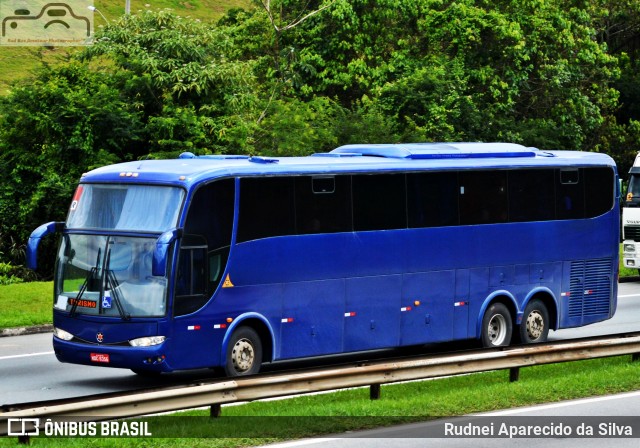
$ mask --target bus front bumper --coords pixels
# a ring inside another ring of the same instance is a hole
[[[149,347],[136,347],[97,345],[65,341],[54,336],[53,341],[53,346],[56,357],[60,362],[105,367],[125,368],[137,371],[160,372],[168,372],[173,371],[166,357],[164,343]]]

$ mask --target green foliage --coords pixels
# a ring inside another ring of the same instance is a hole
[[[245,149],[247,144],[226,136],[245,132],[254,123],[259,113],[260,101],[259,97],[260,87],[255,81],[252,61],[233,60],[230,55],[233,45],[224,28],[177,16],[169,11],[148,12],[122,19],[106,29],[96,44],[79,54],[79,59],[88,63],[107,60],[123,79],[116,86],[127,97],[134,101],[143,115],[144,129],[144,149],[146,153],[192,151],[197,153],[224,152],[234,143]],[[241,127],[241,132],[234,132],[231,128]]]
[[[276,100],[270,107],[270,112],[262,123],[261,130],[265,137],[262,142],[262,152],[280,156],[300,156],[309,155],[315,152],[325,152],[334,148],[338,143],[337,133],[339,124],[344,121],[344,112],[340,106],[326,97],[317,97],[307,101],[302,101],[295,99]]]
[[[585,11],[554,1],[510,2],[485,2],[472,0],[444,3],[438,0],[386,1],[357,0],[336,2],[326,15],[314,16],[291,36],[283,36],[283,41],[299,53],[298,68],[309,65],[310,70],[299,70],[305,83],[299,89],[300,94],[336,96],[347,109],[365,95],[382,103],[381,108],[396,119],[403,140],[505,140],[558,149],[592,149],[605,117],[616,110],[617,92],[610,83],[619,75],[616,58],[607,54],[605,45],[598,43],[591,18]]]
[[[19,283],[23,282],[23,279],[13,274],[16,270],[16,268],[8,263],[4,263],[0,262],[0,285],[7,285],[12,284]]]

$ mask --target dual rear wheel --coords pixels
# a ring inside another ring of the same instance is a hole
[[[513,325],[513,320],[510,311],[504,304],[496,302],[490,305],[486,311],[482,323],[481,339],[483,347],[496,347],[509,345],[512,339],[514,330]],[[518,331],[517,338],[521,342],[526,344],[546,341],[549,330],[549,314],[547,309],[543,302],[539,299],[535,299],[530,301],[524,311],[522,321],[516,330]]]

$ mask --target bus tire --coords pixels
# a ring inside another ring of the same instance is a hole
[[[256,331],[252,327],[244,326],[235,330],[230,339],[227,347],[225,372],[228,377],[234,377],[254,374],[258,373],[261,367],[262,357],[262,343]]]
[[[513,324],[511,314],[506,306],[501,303],[492,303],[487,309],[483,317],[482,324],[481,338],[483,346],[488,348],[492,347],[507,346],[510,344],[513,330]]]
[[[521,323],[519,327],[520,338],[521,342],[525,344],[541,342],[546,342],[549,330],[549,314],[547,308],[541,300],[535,299],[528,303],[524,311]]]

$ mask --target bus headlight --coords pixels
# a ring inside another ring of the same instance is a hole
[[[624,244],[623,249],[624,247],[624,252],[629,253],[634,253],[635,251],[635,244]]]
[[[166,340],[165,336],[154,336],[150,337],[146,337],[134,339],[129,341],[130,345],[136,347],[147,347],[161,344]]]
[[[54,327],[53,332],[56,337],[65,341],[69,341],[73,339],[74,337],[72,334],[66,331],[59,328]]]

